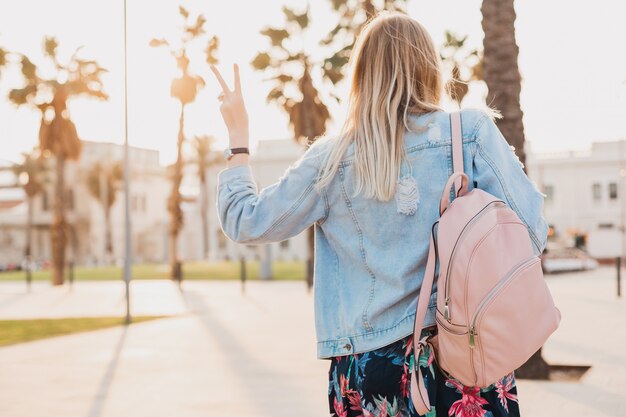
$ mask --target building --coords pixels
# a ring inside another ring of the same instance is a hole
[[[83,149],[79,161],[68,161],[66,165],[66,182],[68,190],[66,202],[67,220],[71,226],[67,257],[78,264],[102,264],[105,260],[105,227],[103,205],[88,190],[85,180],[89,171],[97,162],[108,164],[123,160],[123,147],[118,144],[83,141]],[[140,261],[162,261],[166,252],[165,196],[163,192],[167,184],[164,167],[159,164],[159,153],[154,150],[130,147],[131,175],[132,180],[131,195],[131,209],[133,220],[133,254]],[[27,205],[23,191],[19,187],[15,178],[5,164],[0,181],[0,264],[20,263],[23,256],[26,239]],[[54,178],[44,184],[44,191],[33,199],[32,256],[35,261],[51,260],[50,228],[53,220]],[[120,184],[115,194],[116,198],[111,210],[111,228],[114,260],[119,261],[123,258],[124,246],[123,197]]]
[[[626,219],[626,140],[610,142],[594,142],[589,151],[534,155],[529,165],[529,175],[545,193],[545,217],[553,228],[555,239],[565,246],[573,246],[577,235],[585,238],[587,251],[595,258],[612,258],[626,253],[626,235],[623,230]]]
[[[303,260],[307,257],[306,235],[302,233],[294,238],[268,245],[241,245],[229,240],[221,231],[216,207],[217,175],[226,165],[221,150],[213,152],[214,162],[207,171],[206,197],[208,201],[208,250],[204,254],[198,169],[193,157],[186,162],[182,186],[184,225],[177,243],[181,261],[237,259],[241,257],[260,259]],[[158,151],[130,146],[132,247],[134,262],[168,262],[168,224],[167,199],[171,190],[167,167],[160,165]],[[97,265],[107,262],[105,243],[106,227],[101,199],[89,193],[85,180],[90,169],[97,163],[109,164],[123,160],[123,146],[111,143],[83,141],[83,149],[79,161],[69,161],[66,166],[66,181],[68,185],[67,218],[72,230],[67,257],[80,265]],[[19,186],[8,161],[0,161],[0,264],[18,264],[22,262],[26,241],[27,205],[24,194]],[[302,154],[304,148],[291,140],[265,140],[259,142],[257,149],[252,149],[251,164],[259,191],[277,181],[288,167]],[[45,190],[33,199],[32,257],[35,261],[48,261],[51,256],[50,227],[52,223],[54,179],[45,185]],[[124,200],[121,183],[115,190],[116,199],[111,209],[110,222],[114,261],[120,263],[124,254]]]
[[[6,219],[7,213],[20,213],[19,218],[27,216],[23,205],[24,197],[23,189],[15,187],[17,180],[13,172],[12,163],[5,160],[0,160],[0,266],[12,263],[18,263],[24,253],[24,241],[21,232],[21,228],[10,223],[10,219]]]
[[[598,258],[612,258],[626,251],[626,234],[623,227],[626,221],[626,140],[614,142],[595,142],[589,151],[546,154],[528,153],[527,163],[529,176],[546,196],[544,214],[553,231],[552,240],[563,246],[573,246],[578,238],[583,237],[589,254]],[[197,166],[192,156],[186,163],[182,187],[184,224],[177,243],[180,259],[186,262],[206,259],[215,260],[240,259],[306,260],[308,254],[306,231],[287,240],[266,245],[242,245],[229,240],[221,231],[216,207],[217,175],[226,165],[219,149],[215,151],[207,173],[206,195],[208,208],[207,249],[204,248],[201,215],[201,190]],[[169,216],[166,205],[171,186],[166,167],[160,165],[158,151],[131,147],[131,202],[133,256],[135,261],[166,263],[168,259],[168,230]],[[88,191],[84,181],[88,171],[97,162],[123,160],[123,146],[115,144],[85,141],[81,159],[67,165],[67,181],[71,190],[68,195],[68,220],[73,226],[73,240],[68,251],[69,257],[79,264],[102,264],[105,260],[105,226],[102,205]],[[18,187],[9,162],[0,160],[0,264],[21,262],[24,251],[27,208],[22,190]],[[304,147],[291,140],[260,140],[257,149],[252,149],[251,164],[258,191],[275,183],[304,152]],[[50,227],[52,220],[53,182],[34,200],[33,255],[36,260],[50,260]],[[124,246],[124,216],[123,195],[120,187],[116,192],[117,197],[111,213],[111,227],[115,262],[122,262]]]

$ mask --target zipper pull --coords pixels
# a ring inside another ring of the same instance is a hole
[[[470,336],[469,343],[470,348],[474,348],[475,346],[475,337],[476,335],[474,326],[471,326],[469,332]]]
[[[450,316],[449,307],[448,302],[449,304],[449,299],[446,299],[444,307],[444,318],[446,321],[450,321]]]

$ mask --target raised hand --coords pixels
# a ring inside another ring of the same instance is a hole
[[[236,147],[240,146],[247,147],[249,142],[248,117],[243,98],[241,89],[241,85],[238,65],[234,63],[234,73],[235,83],[234,90],[230,89],[224,80],[219,71],[214,65],[211,65],[211,69],[223,89],[218,98],[221,102],[220,110],[229,132],[231,146]]]

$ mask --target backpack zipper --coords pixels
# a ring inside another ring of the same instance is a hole
[[[500,207],[504,204],[505,205],[504,201],[500,200],[495,200],[486,205],[477,213],[472,217],[464,227],[456,241],[451,254],[446,273],[446,280],[444,290],[444,310],[443,312],[445,321],[451,322],[449,307],[450,298],[449,297],[449,278],[451,269],[456,251],[456,249],[466,234],[477,221],[480,218],[492,209]],[[502,204],[494,205],[496,203],[500,203]]]
[[[471,323],[469,331],[470,361],[476,384],[478,384],[478,375],[476,371],[476,366],[474,362],[474,353],[476,345],[476,338],[478,334],[476,331],[477,324],[479,317],[481,318],[486,308],[495,297],[504,287],[504,286],[512,281],[512,277],[539,260],[538,256],[532,256],[520,262],[511,269],[482,300],[475,312]]]
[[[440,316],[436,316],[436,321],[438,325],[442,327],[445,331],[451,334],[457,335],[459,336],[468,334],[467,333],[467,331],[462,332],[458,330],[454,329],[450,329],[444,322],[443,323],[439,317]]]
[[[510,283],[512,277],[535,263],[540,261],[539,257],[533,255],[514,266],[492,289],[483,299],[475,311],[470,327],[470,337],[469,344],[471,348],[475,348],[475,337],[477,336],[476,329],[478,319],[481,318],[486,308],[490,303],[498,294],[506,284]]]

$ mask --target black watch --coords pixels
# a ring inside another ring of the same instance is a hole
[[[224,150],[224,157],[226,160],[230,160],[234,155],[240,153],[244,153],[249,154],[249,148],[245,147],[231,148],[229,147]]]

